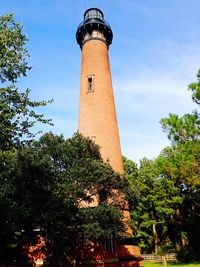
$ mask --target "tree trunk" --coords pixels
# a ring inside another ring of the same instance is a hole
[[[152,225],[153,229],[153,234],[155,249],[155,254],[159,254],[158,253],[160,249],[160,244],[156,228],[156,224],[155,223]]]

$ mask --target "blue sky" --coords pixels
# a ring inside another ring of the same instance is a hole
[[[118,120],[122,151],[125,156],[137,162],[144,157],[153,158],[157,156],[163,148],[169,144],[166,134],[162,132],[161,126],[159,122],[161,118],[168,116],[170,112],[182,115],[195,109],[187,89],[189,83],[196,80],[196,74],[200,64],[200,0],[89,0],[34,0],[30,1],[24,0],[0,0],[0,9],[2,14],[14,12],[17,20],[23,24],[25,33],[29,39],[27,47],[31,56],[29,60],[30,64],[33,68],[29,73],[27,78],[19,80],[19,87],[23,89],[30,88],[32,98],[37,100],[54,98],[54,103],[39,111],[49,118],[53,118],[54,127],[36,126],[44,131],[52,131],[58,134],[63,133],[65,137],[71,137],[77,129],[78,119],[79,95],[81,52],[75,40],[75,35],[78,24],[83,20],[83,12],[90,7],[98,7],[104,12],[105,18],[111,26],[114,34],[114,39],[109,51]]]

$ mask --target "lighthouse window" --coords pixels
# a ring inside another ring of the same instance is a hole
[[[85,20],[90,19],[97,19],[95,18],[100,19],[102,20],[103,18],[103,16],[101,12],[95,9],[92,9],[88,11],[85,16]]]
[[[87,84],[87,93],[94,92],[94,75],[93,74],[91,75],[86,76]]]
[[[92,77],[88,78],[88,90],[90,93],[93,89],[92,82],[92,78],[90,78]]]

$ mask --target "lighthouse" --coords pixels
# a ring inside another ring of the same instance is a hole
[[[100,152],[103,160],[111,165],[114,171],[123,174],[123,165],[118,128],[112,81],[108,51],[113,39],[113,33],[109,24],[105,21],[103,12],[97,8],[89,8],[84,14],[84,20],[78,27],[76,34],[76,39],[82,51],[81,71],[80,92],[80,99],[79,114],[78,131],[85,136],[93,140],[100,148]],[[121,242],[112,237],[104,242],[111,250],[104,249],[103,253],[97,253],[97,262],[90,262],[89,266],[93,266],[98,267],[102,266],[109,267],[138,267],[140,259],[140,252],[138,247],[133,244],[131,227],[129,227],[130,217],[129,209],[127,204],[126,208],[122,211],[124,224],[126,233],[126,238]]]
[[[81,75],[79,116],[78,131],[87,137],[90,137],[95,143],[99,145],[101,154],[104,161],[109,163],[112,166],[113,170],[121,174],[123,173],[123,166],[119,135],[113,90],[111,73],[109,59],[108,50],[113,38],[113,34],[111,28],[108,23],[104,20],[104,16],[102,11],[96,8],[89,8],[84,14],[84,21],[79,26],[77,30],[76,37],[78,43],[82,51]]]

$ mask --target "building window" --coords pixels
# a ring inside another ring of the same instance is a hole
[[[88,91],[90,91],[88,92],[93,91],[92,78],[90,78],[92,77],[88,78]]]
[[[106,252],[108,252],[109,244],[107,243],[109,243],[107,238],[106,240],[105,238],[103,245],[105,253]]]
[[[87,84],[87,93],[93,92],[94,90],[94,75],[88,75],[90,76],[86,76]]]
[[[116,244],[115,235],[111,235],[110,242],[110,248],[111,252],[114,252],[116,249]]]
[[[104,239],[103,244],[103,248],[105,252],[108,252],[113,253],[116,249],[116,239],[114,234],[108,239]]]

